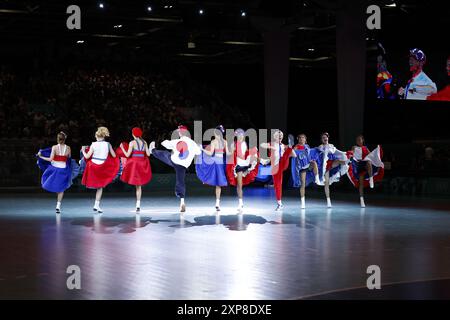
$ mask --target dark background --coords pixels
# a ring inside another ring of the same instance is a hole
[[[290,31],[289,97],[288,102],[288,131],[293,134],[306,133],[311,146],[319,144],[319,134],[325,130],[331,134],[331,142],[343,149],[351,147],[339,145],[339,133],[336,58],[336,11],[348,1],[312,1],[199,1],[4,1],[0,3],[0,69],[15,74],[26,83],[27,77],[51,74],[55,77],[69,70],[104,70],[108,72],[151,73],[163,74],[169,79],[183,73],[183,80],[178,85],[194,83],[212,90],[235,114],[226,119],[208,106],[208,98],[204,98],[202,112],[195,115],[196,119],[213,122],[212,126],[222,122],[234,127],[265,128],[264,99],[264,56],[262,19],[279,17]],[[441,161],[431,174],[444,177],[450,173],[450,134],[447,123],[450,116],[450,102],[402,101],[376,100],[375,93],[377,43],[382,43],[387,53],[388,69],[404,84],[409,78],[408,53],[411,48],[418,47],[426,53],[428,60],[425,70],[441,89],[448,81],[445,72],[445,61],[450,52],[448,37],[450,11],[448,2],[408,0],[396,2],[396,8],[385,7],[393,1],[374,1],[382,7],[382,30],[367,31],[367,47],[366,88],[364,111],[364,134],[370,148],[382,143],[385,151],[385,160],[393,162],[398,174],[423,175],[423,155],[425,147],[434,147]],[[82,10],[82,29],[69,31],[66,26],[65,8],[70,4],[79,4]],[[75,149],[90,142],[97,123],[89,123],[83,133],[90,137],[76,142],[68,140]],[[114,143],[128,139],[129,128],[137,124],[129,122],[121,129],[115,128]],[[33,150],[53,142],[53,135],[46,140],[32,143]],[[161,136],[172,130],[171,125],[158,130]],[[187,89],[186,95],[196,96],[199,92]],[[188,42],[195,42],[195,48],[188,48]],[[104,10],[97,7],[100,2],[105,4]],[[10,172],[18,174],[21,166]],[[15,135],[13,127],[7,133]],[[205,14],[199,15],[199,9],[203,9]],[[152,12],[146,11],[151,4]]]
[[[335,11],[340,5],[339,1],[288,1],[278,4],[266,1],[135,1],[128,3],[117,1],[77,1],[82,9],[82,31],[68,31],[65,26],[67,1],[3,1],[2,8],[30,13],[0,13],[0,37],[2,44],[0,55],[3,64],[18,72],[45,72],[48,68],[56,70],[71,66],[100,68],[105,66],[130,70],[184,68],[198,81],[205,82],[218,91],[226,102],[252,115],[249,125],[264,127],[264,73],[261,30],[255,27],[254,17],[272,16],[286,18],[286,24],[295,26],[291,34],[291,57],[314,58],[325,56],[330,58],[324,62],[291,61],[289,80],[289,115],[288,128],[291,133],[308,132],[312,139],[324,130],[337,137],[337,95],[335,49]],[[428,62],[424,69],[441,89],[448,81],[445,71],[445,61],[450,51],[447,36],[449,28],[449,5],[436,1],[397,1],[395,9],[382,6],[392,1],[374,1],[382,7],[382,30],[367,31],[367,71],[365,133],[381,142],[389,142],[389,138],[401,142],[410,142],[415,138],[450,138],[442,119],[449,115],[445,110],[450,104],[441,102],[375,101],[376,43],[382,43],[387,52],[388,70],[398,78],[399,84],[404,84],[410,77],[407,61],[408,50],[414,47],[420,48],[427,54]],[[133,20],[138,17],[179,18],[184,22],[171,24],[167,22]],[[226,46],[224,41],[248,41],[260,45]],[[177,55],[186,52],[205,56],[201,57],[181,57]],[[94,36],[100,34],[124,36],[116,39]],[[192,39],[196,44],[196,49],[187,49],[186,43]],[[295,27],[305,25],[312,30],[300,30]],[[86,43],[77,46],[76,39],[84,39]],[[129,37],[138,33],[148,31],[141,37]],[[124,24],[120,30],[111,27],[115,24]],[[149,5],[153,7],[151,13],[144,11]],[[376,130],[380,123],[384,123],[383,130]],[[197,14],[200,7],[205,11],[204,15]],[[98,3],[104,3],[104,9],[98,9]],[[240,16],[241,11],[246,11],[246,18]]]

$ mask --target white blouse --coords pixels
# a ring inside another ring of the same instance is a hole
[[[235,165],[238,165],[242,167],[249,166],[250,162],[249,159],[243,159],[239,157],[237,157],[237,164]],[[240,144],[241,151],[240,149],[240,153],[244,158],[248,147],[245,141],[243,141],[243,142],[239,144],[240,143],[236,144],[239,146]]]
[[[66,168],[66,162],[64,161],[58,161],[52,160],[51,163],[51,165],[57,168]],[[61,156],[65,156],[67,148],[67,146],[66,144],[62,150],[61,151],[61,146],[59,143],[57,146],[58,152],[54,153],[57,155]]]
[[[93,153],[91,158],[93,163],[98,164],[103,164],[106,159],[107,159],[109,151],[109,143],[105,141],[96,141],[91,144],[91,148],[93,149]]]

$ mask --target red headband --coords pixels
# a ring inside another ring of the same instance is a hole
[[[188,128],[187,127],[183,125],[179,125],[178,128],[179,131],[188,131]]]
[[[143,132],[141,131],[143,130],[137,127],[135,127],[132,129],[132,133],[134,136],[139,138],[142,137]]]

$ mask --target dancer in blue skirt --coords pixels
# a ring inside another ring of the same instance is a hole
[[[293,187],[300,187],[301,203],[301,209],[305,209],[305,187],[314,182],[320,184],[318,167],[317,164],[316,159],[318,155],[316,148],[311,149],[307,143],[307,138],[305,134],[299,134],[297,138],[299,143],[294,147],[295,157],[291,159],[291,171],[293,183]]]
[[[71,185],[73,179],[79,174],[79,167],[75,161],[71,159],[71,148],[65,144],[67,136],[64,132],[57,133],[57,144],[50,148],[40,149],[37,155],[38,157],[37,165],[43,172],[41,180],[42,188],[50,192],[57,193],[56,213],[61,213],[61,204],[65,190],[67,190]]]
[[[348,164],[348,159],[346,153],[337,149],[334,145],[329,143],[329,134],[325,132],[321,134],[322,144],[315,148],[318,154],[316,160],[319,176],[319,181],[315,182],[319,185],[323,184],[327,200],[327,207],[331,209],[330,189],[330,185],[335,182],[338,182],[341,176],[346,175],[349,167]]]
[[[223,137],[225,130],[222,125],[220,125],[214,129],[214,139],[211,144],[202,149],[201,157],[198,157],[196,163],[196,172],[198,177],[203,183],[211,186],[215,186],[216,200],[215,207],[216,211],[220,211],[220,206],[221,188],[228,185],[226,174],[226,155],[231,155],[228,148],[227,142]]]

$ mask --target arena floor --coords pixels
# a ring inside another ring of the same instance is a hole
[[[272,189],[246,189],[244,215],[236,215],[236,197],[224,195],[220,215],[214,212],[214,197],[203,194],[187,197],[187,212],[182,216],[177,212],[178,202],[171,192],[144,194],[141,214],[135,215],[133,194],[115,194],[106,192],[102,205],[105,213],[97,214],[92,213],[93,193],[67,194],[59,216],[54,213],[54,198],[44,194],[4,194],[0,196],[0,298],[63,299],[312,299],[450,298],[450,207],[445,200],[428,201],[409,199],[397,200],[378,197],[366,200],[367,208],[360,209],[357,196],[336,195],[332,209],[326,209],[324,198],[314,197],[307,200],[307,210],[300,210],[298,197],[289,194],[284,200],[285,208],[282,213],[274,212],[275,203]],[[366,289],[367,269],[368,265],[378,265],[381,269],[382,290]],[[78,265],[81,270],[81,290],[68,290],[66,286],[67,275],[66,270],[69,265]]]

